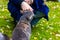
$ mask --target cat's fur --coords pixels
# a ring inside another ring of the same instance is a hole
[[[34,13],[30,11],[25,11],[22,16],[21,16],[19,21],[13,31],[12,40],[30,40],[31,31],[31,27],[30,23],[34,16]]]

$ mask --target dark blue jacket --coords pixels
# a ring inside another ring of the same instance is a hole
[[[20,11],[21,10],[21,6],[20,5],[22,1],[25,1],[23,0],[9,0],[8,6],[8,10],[11,12],[11,16],[15,18],[15,20],[19,20],[20,16],[22,15]],[[42,12],[46,15],[46,18],[48,18],[48,15],[49,9],[45,4],[44,6],[44,1],[42,0],[34,0],[34,3],[30,6],[35,10],[33,11],[38,10]]]

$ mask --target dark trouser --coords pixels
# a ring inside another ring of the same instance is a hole
[[[45,14],[39,11],[36,11],[35,13],[35,17],[34,18],[31,22],[32,27],[34,24],[35,26],[37,22],[43,17],[45,17]]]
[[[33,14],[35,14],[35,16],[31,22],[31,26],[36,25],[37,22],[43,17],[45,17],[45,14],[39,11],[37,11]],[[16,20],[16,24],[18,21],[19,20]]]
[[[45,17],[45,14],[39,11],[37,11],[33,14],[35,14],[35,16],[31,22],[31,26],[36,25],[37,22],[43,17]],[[15,26],[19,20],[17,20],[14,18]],[[20,19],[20,18],[19,17],[19,19]]]

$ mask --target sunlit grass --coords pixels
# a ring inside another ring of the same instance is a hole
[[[49,8],[50,8],[49,17],[49,21],[48,21],[45,19],[44,18],[40,19],[40,21],[36,24],[38,25],[35,25],[32,29],[32,33],[31,40],[60,40],[60,3],[56,2],[48,2],[46,3]],[[14,25],[12,21],[13,21],[13,20],[10,15],[9,11],[7,9],[7,0],[6,2],[1,0],[0,3],[0,32],[4,33],[11,37],[12,33],[12,30]]]

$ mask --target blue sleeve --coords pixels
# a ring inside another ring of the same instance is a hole
[[[44,5],[44,1],[42,0],[35,0],[36,5],[37,9],[41,11],[46,14],[48,14],[49,10],[48,6],[46,5]]]
[[[8,0],[10,1],[16,5],[20,5],[22,1],[25,1],[23,0]]]

